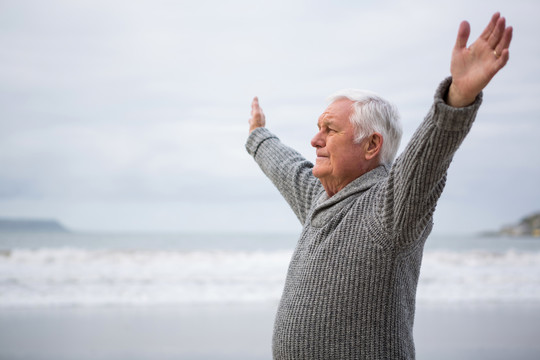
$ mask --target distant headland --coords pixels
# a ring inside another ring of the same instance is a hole
[[[505,226],[495,233],[495,235],[510,236],[527,236],[540,237],[540,212],[539,212],[521,219],[518,223],[513,225],[509,225]]]
[[[0,232],[68,232],[67,228],[66,228],[59,222],[55,220],[43,219],[14,219],[0,218]]]

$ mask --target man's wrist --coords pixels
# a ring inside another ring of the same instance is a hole
[[[471,96],[473,95],[465,95],[460,92],[456,85],[452,82],[448,90],[448,94],[446,96],[445,103],[453,107],[458,108],[466,107],[472,104],[476,99],[477,95]]]
[[[477,95],[473,96],[468,95],[468,96],[462,95],[453,82],[452,82],[449,88],[445,101],[448,105],[457,108],[467,107],[475,102]]]
[[[260,128],[265,126],[263,125],[252,125],[251,127],[250,125],[249,132],[249,133],[253,132],[255,129]]]

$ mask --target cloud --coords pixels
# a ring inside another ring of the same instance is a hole
[[[137,227],[126,219],[147,217],[145,228],[172,228],[179,225],[171,217],[142,215],[137,207],[154,209],[155,213],[185,212],[196,203],[199,209],[188,216],[191,224],[199,224],[192,214],[218,214],[228,206],[231,213],[223,227],[242,228],[245,211],[241,204],[273,204],[282,200],[244,150],[251,97],[259,95],[269,126],[284,141],[311,159],[314,154],[309,142],[315,130],[316,119],[325,106],[325,97],[339,88],[357,87],[374,90],[396,103],[401,110],[405,133],[402,148],[429,108],[436,85],[449,73],[449,57],[460,20],[469,19],[475,39],[494,10],[501,10],[516,29],[509,64],[487,90],[478,121],[453,163],[448,185],[438,211],[445,214],[474,200],[480,212],[502,206],[488,190],[469,199],[475,188],[487,183],[494,192],[525,176],[514,193],[517,200],[511,211],[519,212],[532,208],[539,191],[530,179],[538,176],[537,143],[540,85],[540,46],[535,38],[540,28],[533,15],[540,9],[535,1],[440,2],[423,0],[366,2],[294,1],[205,1],[196,2],[172,1],[20,1],[3,4],[0,19],[0,215],[21,214],[30,216],[48,212],[85,228],[99,228],[98,221],[90,223],[88,214],[95,213],[94,218],[114,218],[122,229]],[[251,226],[265,228],[264,217],[252,217]],[[111,219],[106,229],[115,228]]]

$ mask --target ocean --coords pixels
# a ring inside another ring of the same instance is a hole
[[[274,303],[279,300],[288,265],[296,240],[297,234],[93,234],[71,233],[1,233],[0,238],[0,308],[36,307],[156,306],[182,304],[243,303]],[[472,236],[432,236],[426,244],[417,295],[418,302],[439,303],[501,302],[540,302],[540,239]]]

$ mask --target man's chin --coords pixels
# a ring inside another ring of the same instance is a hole
[[[316,166],[312,169],[312,173],[314,177],[321,179],[321,177],[324,177],[325,175],[324,171],[320,169]]]

